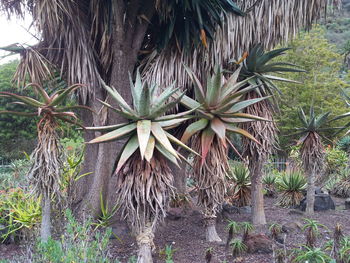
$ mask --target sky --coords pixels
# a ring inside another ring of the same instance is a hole
[[[35,37],[34,37],[28,32],[31,22],[31,17],[26,17],[24,21],[22,19],[18,19],[14,17],[9,21],[4,14],[0,14],[0,48],[14,43],[27,44],[34,44],[37,42]],[[9,53],[0,50],[0,65],[14,59],[18,58],[18,56],[13,56],[2,58],[1,57]],[[36,32],[32,29],[29,31],[33,33]]]

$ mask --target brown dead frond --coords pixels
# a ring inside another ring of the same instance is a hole
[[[57,131],[58,126],[55,120],[49,115],[47,115],[41,119],[37,126],[38,132],[38,142],[36,147],[31,156],[33,163],[28,175],[30,182],[33,186],[33,193],[37,195],[37,196],[42,195],[47,198],[60,197],[60,171],[62,167],[61,154],[61,148],[59,142],[59,138]]]
[[[173,196],[173,176],[166,160],[160,155],[157,152],[149,164],[146,160],[142,161],[138,153],[135,153],[127,162],[122,169],[117,175],[117,201],[123,215],[129,222],[135,233],[139,234],[150,226],[146,225],[150,223],[153,230],[159,220],[162,220],[166,215],[166,211],[169,205],[170,196]]]
[[[270,49],[280,42],[286,42],[296,35],[300,29],[309,28],[320,16],[326,9],[328,0],[314,0],[310,1],[290,0],[263,1],[249,0],[240,0],[236,3],[244,10],[251,9],[246,16],[239,17],[233,14],[229,14],[224,18],[226,19],[222,26],[218,26],[212,41],[208,43],[208,49],[203,46],[195,47],[189,52],[184,52],[176,47],[169,49],[159,51],[155,50],[143,60],[142,64],[145,65],[143,74],[146,80],[150,83],[157,83],[163,86],[168,86],[176,80],[177,85],[184,87],[190,86],[191,82],[182,64],[188,65],[191,69],[200,80],[205,80],[206,73],[212,71],[215,65],[222,65],[226,67],[229,60],[233,58],[237,60],[256,43],[262,43],[264,49]]]
[[[225,195],[226,190],[225,181],[226,173],[229,169],[228,165],[227,150],[219,139],[215,135],[210,149],[203,164],[202,162],[202,158],[195,156],[193,167],[197,183],[198,191],[198,204],[204,208],[204,216],[210,218],[215,217],[216,213],[220,211]],[[201,153],[201,136],[197,135],[193,140],[193,149],[197,152]]]

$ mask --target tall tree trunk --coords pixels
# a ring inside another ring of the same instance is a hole
[[[131,6],[124,6],[123,1],[119,1],[114,4],[115,12],[115,20],[114,31],[112,34],[113,63],[109,85],[117,89],[127,103],[132,104],[132,99],[129,78],[129,73],[133,73],[138,58],[138,54],[148,26],[148,22],[151,18],[154,12],[154,4],[153,0],[148,0],[144,1],[133,1]],[[100,192],[111,203],[116,199],[113,197],[115,182],[114,177],[112,177],[114,165],[118,154],[123,145],[123,141],[94,145],[88,145],[86,149],[84,160],[84,165],[82,173],[89,172],[93,173],[80,180],[77,186],[77,195],[73,206],[79,215],[87,212],[95,217],[99,215],[100,211]],[[90,107],[95,110],[98,114],[94,115],[87,113],[82,116],[84,125],[89,126],[107,125],[119,123],[125,121],[122,117],[112,112],[102,112],[105,110],[96,99],[105,100],[112,104],[102,87],[95,87],[95,100],[90,100]],[[88,132],[84,136],[87,140],[95,137],[100,134]],[[127,22],[123,20],[124,12],[130,12]],[[137,19],[140,13],[148,19]]]
[[[47,242],[49,238],[50,236],[51,238],[51,200],[49,196],[44,195],[42,199],[42,212],[41,231],[41,239],[43,242]]]
[[[308,175],[307,195],[306,198],[306,214],[311,215],[314,213],[314,209],[315,193],[315,173],[313,168],[312,170]]]
[[[262,182],[263,172],[263,166],[265,162],[266,161],[263,160],[267,158],[260,158],[257,156],[259,158],[254,158],[252,163],[249,165],[250,169],[251,185],[252,207],[252,223],[256,226],[261,226],[266,224],[266,219],[264,209],[264,205],[263,186]]]

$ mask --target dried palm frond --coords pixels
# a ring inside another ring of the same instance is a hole
[[[90,37],[90,30],[86,11],[88,8],[84,2],[80,1],[39,0],[33,1],[19,1],[13,0],[9,1],[0,1],[0,6],[10,13],[23,14],[27,11],[33,16],[33,24],[40,34],[40,42],[36,47],[30,48],[25,53],[24,59],[20,65],[22,68],[19,72],[35,73],[41,72],[44,66],[41,60],[45,57],[45,64],[48,65],[54,64],[70,85],[74,83],[83,83],[87,85],[78,91],[83,102],[86,103],[89,97],[94,97],[94,88],[98,87],[100,76],[98,70],[100,61],[94,53],[93,43]],[[17,82],[22,83],[23,74],[17,74]],[[104,60],[103,65],[109,63]],[[41,63],[34,63],[37,61]]]
[[[205,72],[209,72],[213,70],[215,65],[225,65],[229,60],[233,58],[238,61],[242,54],[247,51],[255,44],[260,43],[266,49],[270,49],[280,42],[287,42],[291,37],[295,36],[300,29],[305,28],[310,28],[313,22],[317,20],[325,9],[328,1],[324,0],[305,1],[295,0],[275,0],[273,1],[257,1],[256,5],[244,17],[239,17],[232,13],[227,14],[225,23],[220,27],[217,28],[212,41],[208,42],[208,48],[203,47],[195,47],[189,52],[183,52],[176,47],[160,50],[154,50],[149,56],[144,59],[143,64],[148,66],[144,69],[143,74],[148,81],[162,85],[168,85],[176,79],[179,86],[184,87],[190,86],[191,82],[184,69],[181,64],[189,65],[201,81],[205,79]],[[242,11],[246,10],[255,4],[256,0],[240,0],[236,2]]]
[[[117,203],[120,204],[120,208],[122,213],[129,222],[136,233],[142,232],[147,226],[150,222],[153,230],[154,230],[157,223],[165,217],[169,202],[169,198],[173,196],[173,176],[165,158],[161,154],[156,153],[150,162],[145,161],[140,161],[140,154],[136,153],[130,158],[118,174],[118,178],[116,187],[117,191]]]
[[[47,198],[52,198],[56,197],[60,198],[60,183],[61,181],[60,170],[64,167],[61,159],[62,151],[59,141],[59,136],[57,133],[58,124],[51,115],[45,115],[40,121],[37,126],[38,132],[38,142],[36,147],[31,156],[33,163],[28,175],[29,180],[33,187],[33,192],[37,195],[43,195]]]
[[[215,218],[217,212],[221,210],[221,206],[224,200],[226,189],[225,179],[226,173],[229,169],[227,161],[227,150],[225,147],[221,147],[220,139],[215,136],[212,143],[210,150],[207,155],[205,162],[203,164],[200,157],[196,159],[198,160],[194,162],[194,168],[198,191],[198,202],[204,209],[204,214],[206,218]],[[193,141],[193,149],[198,152],[202,151],[201,135],[197,135]]]
[[[261,102],[251,105],[244,110],[245,113],[251,115],[258,116],[265,119],[270,120],[269,122],[258,122],[242,123],[241,126],[242,129],[246,130],[256,138],[259,144],[252,143],[244,137],[242,141],[245,155],[250,157],[249,164],[249,168],[251,172],[256,167],[253,167],[256,159],[261,163],[265,163],[269,155],[271,155],[273,150],[277,144],[276,138],[275,136],[278,130],[274,121],[273,121],[273,108],[270,101],[266,100],[261,101]],[[260,98],[260,96],[257,92],[253,91],[247,94],[245,98],[248,100]]]

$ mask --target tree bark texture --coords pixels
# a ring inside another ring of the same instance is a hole
[[[132,99],[129,78],[129,73],[132,74],[136,65],[138,57],[138,53],[141,47],[149,23],[143,19],[137,19],[138,15],[143,15],[150,20],[154,12],[154,5],[153,0],[142,1],[139,0],[135,1],[131,1],[130,5],[124,7],[124,1],[118,1],[114,5],[114,22],[112,36],[113,62],[111,70],[110,81],[105,81],[117,90],[127,103],[132,104]],[[114,193],[115,181],[112,175],[116,159],[124,143],[123,141],[114,142],[95,145],[87,145],[84,160],[84,164],[82,173],[90,172],[91,174],[84,177],[77,184],[76,195],[73,206],[79,216],[86,212],[96,217],[100,212],[100,193],[102,193],[104,198],[111,204],[115,201]],[[126,121],[116,114],[106,110],[96,99],[106,101],[113,105],[114,103],[107,95],[102,87],[95,87],[95,100],[90,100],[89,106],[99,114],[84,113],[82,116],[84,126],[95,126],[116,124]],[[83,137],[88,141],[101,134],[97,132],[86,132]],[[123,17],[126,12],[129,14],[128,19],[124,22]]]
[[[206,234],[206,241],[209,242],[218,242],[218,243],[222,242],[222,241],[218,234],[217,235],[216,226],[216,218],[205,218]]]
[[[51,237],[51,198],[44,195],[42,201],[42,212],[41,231],[41,241],[46,242],[47,242],[50,237]]]
[[[313,171],[311,171],[308,175],[307,195],[306,198],[306,214],[311,215],[314,213],[314,209],[315,193],[315,172]]]
[[[251,185],[252,207],[252,222],[255,226],[264,225],[266,224],[266,219],[264,209],[264,205],[263,186],[262,182],[263,172],[264,159],[258,158],[254,160],[254,164],[250,164]]]

